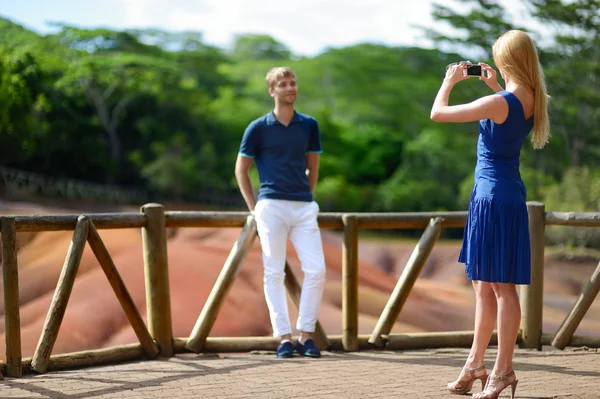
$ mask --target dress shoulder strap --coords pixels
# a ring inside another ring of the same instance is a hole
[[[521,115],[524,120],[525,116],[523,106],[517,96],[510,92],[505,90],[503,90],[496,93],[503,96],[507,102],[509,106],[509,116],[515,112]]]

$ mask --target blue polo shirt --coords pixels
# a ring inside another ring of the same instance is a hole
[[[277,120],[273,111],[249,123],[244,133],[239,152],[242,156],[254,159],[259,173],[260,183],[258,194],[258,200],[265,199],[275,199],[311,202],[313,198],[306,173],[308,152],[322,153],[318,122],[310,116],[295,112],[290,124],[286,127]]]

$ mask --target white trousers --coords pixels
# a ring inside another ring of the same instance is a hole
[[[264,269],[264,290],[273,330],[273,336],[278,337],[292,333],[289,317],[286,292],[284,283],[287,240],[288,236],[293,244],[299,259],[304,276],[300,301],[299,312],[296,328],[301,331],[308,332],[314,332],[325,281],[325,263],[320,232],[317,221],[319,207],[316,202],[289,201],[285,200],[266,199],[258,201],[254,213],[261,245]]]

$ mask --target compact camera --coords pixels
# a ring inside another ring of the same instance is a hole
[[[447,71],[451,66],[459,64],[467,64],[468,66],[466,70],[466,75],[468,76],[479,77],[483,76],[483,68],[479,65],[474,65],[469,61],[459,61],[461,62],[456,62],[449,64],[446,68]]]

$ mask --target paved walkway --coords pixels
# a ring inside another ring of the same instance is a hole
[[[239,355],[178,356],[167,361],[147,361],[29,376],[20,379],[8,378],[0,382],[0,398],[92,398],[96,399],[113,398],[229,398],[325,398],[329,399],[382,398],[457,398],[444,390],[446,382],[456,377],[468,351],[461,349],[442,349],[440,350],[388,352],[325,353],[321,359],[298,358],[279,360],[271,353],[255,353]],[[517,398],[600,398],[600,352],[593,350],[539,352],[518,350],[515,361],[515,368],[520,380],[516,394]],[[496,350],[489,350],[489,367]],[[509,387],[501,397],[510,397]]]

